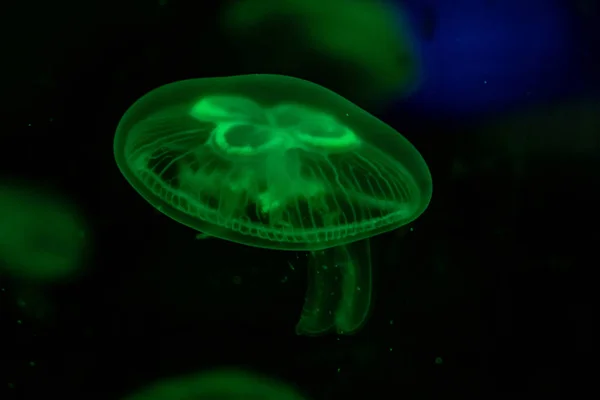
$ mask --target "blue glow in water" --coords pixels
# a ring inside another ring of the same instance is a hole
[[[534,102],[538,99],[546,99],[572,93],[584,86],[584,79],[578,74],[573,55],[574,47],[569,17],[557,0],[404,0],[402,5],[415,32],[423,64],[423,80],[419,89],[407,99],[402,101],[403,105],[416,111],[452,115],[457,116],[499,110],[508,106]]]

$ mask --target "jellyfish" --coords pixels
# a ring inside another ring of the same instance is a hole
[[[5,275],[11,278],[7,293],[18,306],[23,317],[28,317],[30,321],[49,321],[55,317],[55,303],[52,297],[48,295],[48,290],[52,285],[69,281],[82,274],[85,255],[89,249],[88,239],[85,234],[85,225],[81,214],[73,202],[49,189],[13,179],[0,182],[0,276]]]
[[[226,34],[230,36],[242,63],[249,69],[293,75],[309,76],[316,71],[328,71],[328,81],[360,103],[373,104],[397,94],[407,95],[417,89],[421,80],[420,67],[421,62],[414,35],[403,10],[398,4],[379,0],[240,0],[224,6],[219,21]]]
[[[305,399],[296,389],[289,385],[279,381],[254,372],[238,369],[215,369],[217,370],[205,371],[161,380],[130,394],[125,396],[123,400],[160,400],[183,399],[205,400],[222,399],[242,400],[251,399],[278,400],[301,400]]]
[[[310,252],[308,290],[296,333],[311,336],[335,331],[339,334],[354,334],[365,324],[371,308],[371,263],[369,238],[412,222],[426,209],[432,194],[431,176],[423,158],[410,142],[392,128],[341,96],[319,85],[289,76],[258,74],[231,77],[192,79],[164,85],[143,96],[128,109],[119,123],[114,141],[115,160],[132,187],[152,205],[169,217],[202,233],[200,237],[210,236],[245,245],[278,250]]]
[[[0,256],[0,263],[6,273],[23,282],[53,282],[70,278],[79,271],[86,248],[85,228],[80,214],[75,206],[68,200],[45,189],[20,182],[13,181],[0,184]]]

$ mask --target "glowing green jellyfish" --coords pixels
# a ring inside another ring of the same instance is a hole
[[[223,78],[192,79],[162,86],[143,96],[124,115],[118,127],[114,144],[116,161],[125,177],[144,198],[163,213],[185,225],[208,235],[251,246],[282,250],[310,251],[309,287],[305,304],[297,329],[298,334],[317,335],[334,329],[339,333],[351,334],[362,326],[370,310],[371,288],[371,268],[368,238],[406,224],[417,218],[428,205],[432,190],[431,177],[427,166],[420,154],[407,140],[389,126],[332,91],[300,79],[276,75],[248,75]]]
[[[207,371],[159,381],[127,396],[122,400],[211,400],[220,399],[243,400],[251,399],[272,400],[301,400],[305,398],[299,394],[297,390],[286,384],[264,376],[246,371],[233,369],[222,369],[224,370]]]
[[[74,205],[61,197],[41,188],[18,182],[5,182],[0,185],[0,264],[7,273],[20,280],[29,281],[50,282],[72,277],[79,269],[86,246],[83,223]]]
[[[394,94],[406,94],[417,89],[420,79],[420,59],[411,29],[398,2],[371,0],[240,0],[224,5],[220,20],[225,33],[231,37],[241,62],[252,70],[270,70],[285,74],[295,75],[317,69],[331,75],[330,81],[339,80],[340,88],[354,94],[356,101],[371,101]],[[277,37],[280,43],[286,43],[287,47],[271,45],[273,37]]]

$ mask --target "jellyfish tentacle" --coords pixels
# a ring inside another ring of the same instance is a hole
[[[350,335],[360,330],[367,321],[371,312],[372,270],[369,239],[320,251],[310,252],[308,287],[302,312],[295,332],[300,335],[317,336],[334,331],[339,334]]]

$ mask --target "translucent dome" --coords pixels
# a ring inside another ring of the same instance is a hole
[[[69,279],[81,271],[83,258],[88,248],[88,244],[85,235],[85,226],[75,204],[51,190],[24,182],[12,180],[0,184],[0,275],[4,271],[20,280],[30,282],[56,282]]]
[[[337,94],[316,84],[296,78],[274,75],[248,75],[231,77],[194,79],[172,83],[155,89],[141,98],[125,113],[118,127],[114,144],[115,156],[119,167],[132,186],[157,209],[183,224],[209,235],[251,246],[277,249],[314,251],[353,242],[405,225],[418,217],[426,208],[431,197],[431,178],[427,165],[416,149],[394,129]]]
[[[250,371],[229,368],[198,372],[185,375],[161,379],[122,398],[124,400],[167,400],[178,399],[213,400],[246,400],[250,399],[263,400],[301,400],[306,399],[299,392],[297,388],[284,382]]]

